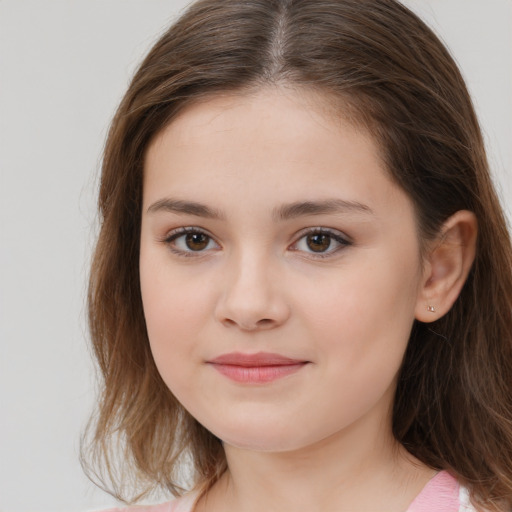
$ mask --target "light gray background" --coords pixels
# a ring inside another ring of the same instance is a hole
[[[88,264],[95,233],[95,197],[101,151],[109,120],[139,60],[161,32],[187,2],[183,0],[0,0],[0,387],[0,512],[79,512],[115,504],[110,497],[95,489],[82,475],[77,456],[79,437],[94,399],[94,378],[86,341],[84,294]],[[491,161],[507,210],[512,196],[511,158],[512,134],[512,0],[404,0],[436,30],[452,50],[469,84],[485,133]]]

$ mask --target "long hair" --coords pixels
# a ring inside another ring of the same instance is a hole
[[[448,470],[470,489],[474,501],[491,509],[512,505],[512,255],[506,223],[491,182],[481,133],[468,92],[457,66],[439,39],[416,15],[395,0],[198,0],[156,43],[138,69],[112,122],[104,153],[99,200],[101,227],[90,275],[89,302],[90,334],[102,377],[102,390],[98,411],[90,426],[91,442],[84,450],[100,478],[107,479],[115,495],[134,501],[156,487],[178,495],[184,490],[182,467],[190,467],[192,485],[206,489],[227,469],[221,442],[186,412],[160,378],[150,351],[142,307],[138,268],[142,193],[143,159],[149,143],[186,105],[220,93],[241,92],[271,84],[284,84],[316,90],[333,99],[348,120],[364,128],[374,137],[388,172],[414,203],[420,240],[432,239],[448,216],[464,208],[475,213],[479,226],[476,259],[463,290],[450,312],[432,324],[415,322],[398,380],[393,413],[393,433],[409,452],[432,468]]]

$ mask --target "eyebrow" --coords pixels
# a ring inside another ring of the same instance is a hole
[[[326,200],[314,201],[300,201],[287,204],[273,210],[273,218],[277,221],[283,221],[303,216],[307,216],[351,212],[369,214],[373,215],[371,208],[361,203],[335,198]],[[190,215],[212,219],[224,219],[225,215],[219,210],[211,208],[201,203],[169,198],[164,198],[157,201],[148,207],[147,213],[154,213],[162,211],[167,212]]]
[[[287,220],[303,216],[330,214],[353,212],[373,215],[374,213],[370,207],[358,202],[335,198],[318,201],[312,201],[296,202],[284,205],[274,210],[273,217],[277,220]]]
[[[169,198],[164,198],[153,203],[147,210],[147,213],[153,213],[161,211],[184,214],[213,219],[223,219],[224,215],[219,210],[213,209],[203,204],[191,201],[178,200]]]

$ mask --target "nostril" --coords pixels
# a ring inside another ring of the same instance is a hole
[[[268,327],[272,327],[275,322],[271,319],[264,318],[259,320],[255,322],[251,322],[237,321],[226,317],[223,321],[224,325],[229,326],[237,326],[242,329],[248,331],[252,331],[260,329],[264,329]]]

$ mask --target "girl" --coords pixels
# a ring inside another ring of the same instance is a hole
[[[397,511],[511,510],[512,504],[512,314],[511,247],[504,219],[491,183],[480,130],[461,75],[442,43],[412,12],[394,0],[200,0],[158,41],[138,70],[115,116],[105,149],[99,203],[102,223],[91,274],[89,302],[90,323],[95,352],[105,383],[90,449],[93,462],[103,462],[103,481],[110,480],[114,494],[133,503],[157,488],[186,497],[143,511]]]

